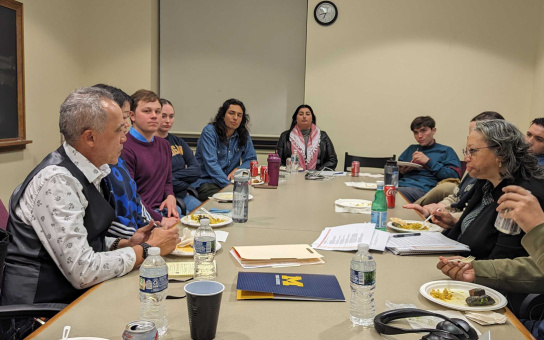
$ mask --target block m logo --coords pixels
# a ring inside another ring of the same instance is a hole
[[[282,285],[287,286],[295,286],[302,287],[304,286],[302,282],[301,283],[302,277],[300,276],[292,276],[282,275]]]

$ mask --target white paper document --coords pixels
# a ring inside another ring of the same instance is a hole
[[[396,238],[394,237],[390,237],[387,243],[387,248],[397,255],[412,255],[421,254],[446,253],[470,251],[468,246],[448,238],[440,233],[436,232],[424,232],[417,236],[401,237]]]
[[[364,243],[369,244],[370,249],[384,251],[389,237],[389,233],[384,231],[376,230],[374,223],[355,223],[357,224],[352,224],[335,227],[331,227],[324,229],[319,237],[312,245],[313,249],[351,251],[356,250],[359,243]]]

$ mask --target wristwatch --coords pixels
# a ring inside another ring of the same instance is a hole
[[[148,244],[144,242],[144,243],[139,244],[142,246],[143,250],[143,257],[145,260],[148,256],[148,249],[152,247]]]

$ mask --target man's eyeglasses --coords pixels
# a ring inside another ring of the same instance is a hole
[[[482,149],[491,148],[497,147],[495,146],[485,146],[487,147],[473,148],[467,148],[462,150],[465,157],[470,157],[478,151]]]

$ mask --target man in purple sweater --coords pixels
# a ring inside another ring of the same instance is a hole
[[[133,126],[129,132],[122,152],[122,156],[131,175],[137,185],[137,191],[148,211],[154,219],[160,221],[164,218],[179,218],[180,213],[177,209],[172,183],[171,150],[169,142],[162,138],[153,136],[159,126],[159,118],[161,114],[161,105],[158,97],[154,92],[146,90],[138,90],[131,96],[133,100],[130,115]]]

